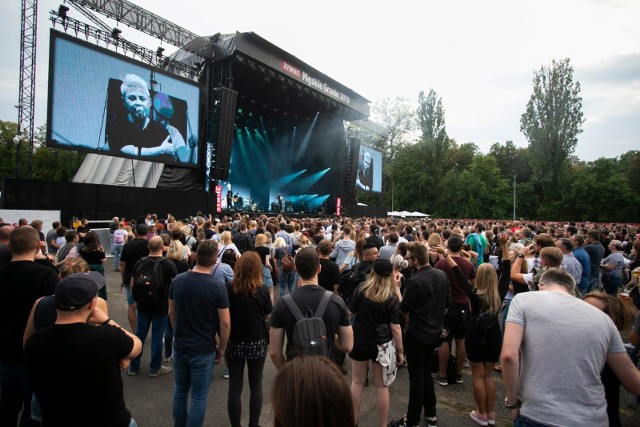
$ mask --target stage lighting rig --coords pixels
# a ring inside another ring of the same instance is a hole
[[[117,50],[119,47],[124,52],[131,56],[149,64],[160,67],[187,78],[195,79],[199,77],[201,70],[197,68],[163,55],[164,48],[160,47],[155,51],[146,48],[126,40],[119,35],[123,32],[118,28],[113,28],[110,33],[75,19],[68,16],[63,20],[58,11],[50,10],[50,19],[54,26],[56,23],[63,24],[65,31],[70,25],[76,33],[76,37],[80,34],[84,35],[86,39],[92,38],[99,42],[104,42],[107,47],[111,46]]]

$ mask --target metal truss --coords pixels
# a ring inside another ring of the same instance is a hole
[[[149,64],[190,79],[197,79],[200,73],[200,68],[191,66],[184,63],[162,55],[160,51],[154,51],[123,39],[118,32],[97,28],[67,16],[63,17],[56,11],[50,11],[50,19],[54,25],[60,25],[64,28],[65,32],[73,31],[77,37],[81,35],[87,40],[94,39],[97,43],[104,42],[105,46],[114,48],[117,52],[119,48],[124,55],[128,54]]]
[[[67,0],[75,6],[86,7],[124,24],[131,26],[142,32],[150,35],[174,46],[186,49],[188,43],[199,37],[198,35],[179,26],[159,16],[125,0]]]
[[[16,177],[19,177],[21,160],[20,140],[26,140],[28,143],[28,177],[31,178],[32,174],[33,144],[34,146],[34,119],[36,52],[37,22],[37,0],[22,0],[21,19],[20,72],[18,110],[18,141],[16,165]]]

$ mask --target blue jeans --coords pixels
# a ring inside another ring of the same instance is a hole
[[[503,338],[504,338],[504,333],[506,324],[506,320],[508,313],[511,301],[510,299],[507,303],[506,299],[505,302],[504,307],[502,310],[502,317],[501,330]]]
[[[117,245],[119,244],[114,244],[112,247],[112,252],[114,263],[114,270],[119,270],[119,264],[120,258],[122,251],[124,245],[123,244]]]
[[[18,416],[22,409],[19,427],[32,426],[39,426],[39,423],[31,419],[31,405],[32,391],[30,385],[25,377],[23,365],[19,364],[13,365],[0,365],[0,426],[17,426]]]
[[[596,289],[599,281],[599,275],[595,276],[596,277],[590,276],[589,279],[589,286],[587,292],[587,293],[592,291]]]
[[[150,374],[158,371],[162,365],[162,360],[163,340],[168,318],[167,314],[154,316],[143,314],[137,311],[137,322],[136,335],[144,344],[150,328],[152,329],[151,344],[151,353]],[[135,371],[139,370],[142,353],[132,361],[130,366],[130,370]]]
[[[211,382],[215,358],[215,353],[196,355],[187,355],[174,351],[173,356],[175,388],[173,398],[173,418],[175,427],[202,427],[206,411],[209,386]],[[190,390],[191,392],[191,403],[188,411],[187,405],[187,401]]]
[[[541,423],[525,417],[521,415],[518,415],[518,416],[514,422],[514,427],[548,427],[548,425]]]
[[[603,286],[606,293],[615,297],[622,282],[620,275],[603,275],[602,280]]]
[[[168,318],[166,328],[164,336],[164,350],[165,358],[171,357],[173,353],[173,340],[174,330]]]
[[[288,289],[290,294],[295,288],[294,281],[294,274],[293,270],[286,271],[279,267],[279,276],[280,294],[281,298],[285,293],[286,286],[288,285]],[[285,283],[286,280],[286,285]]]

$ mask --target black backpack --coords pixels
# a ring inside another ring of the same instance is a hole
[[[163,276],[161,264],[167,258],[161,258],[158,260],[148,257],[143,257],[135,264],[133,272],[133,282],[132,295],[137,304],[144,306],[151,306],[160,302],[162,296]]]
[[[352,294],[359,284],[367,280],[367,278],[373,267],[373,263],[368,263],[364,265],[364,269],[362,263],[358,263],[353,266],[349,271],[345,272],[341,275],[341,279],[340,292],[348,296]]]
[[[313,317],[305,317],[289,293],[283,297],[284,301],[296,320],[290,346],[292,352],[294,356],[305,354],[329,356],[329,347],[326,326],[322,318],[332,295],[331,291],[325,291]]]

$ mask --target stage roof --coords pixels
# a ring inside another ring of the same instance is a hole
[[[325,110],[342,111],[350,110],[350,114],[345,114],[347,120],[366,119],[370,114],[369,100],[280,48],[252,32],[237,33],[200,38],[189,43],[189,50],[197,51],[205,58],[212,58],[214,64],[226,61],[244,65],[254,76],[256,72],[261,73],[264,85],[269,85],[272,96],[294,91],[310,94],[315,98],[319,98],[326,106]],[[203,59],[185,50],[179,50],[171,56],[175,59],[194,65]],[[244,73],[235,68],[230,74],[235,79]],[[246,90],[239,90],[240,94],[251,95],[250,91]],[[246,84],[244,77],[239,85]]]

